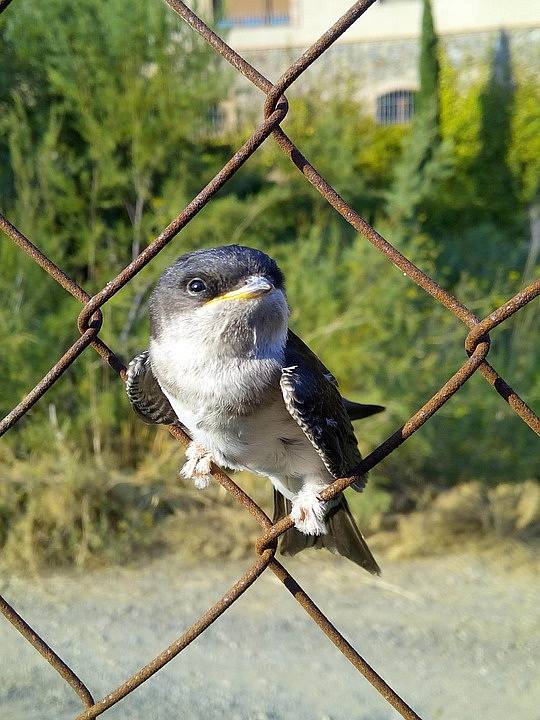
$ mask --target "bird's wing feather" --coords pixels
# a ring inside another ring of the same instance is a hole
[[[169,401],[163,392],[152,370],[148,351],[144,351],[133,359],[128,365],[126,381],[126,392],[134,410],[144,422],[151,424],[179,424],[178,419]]]
[[[385,410],[384,406],[369,404],[365,404],[359,403],[343,398],[343,402],[348,415],[351,420],[356,420],[365,418],[381,412]]]
[[[335,478],[347,476],[360,461],[361,457],[351,422],[347,413],[335,379],[313,352],[295,335],[289,331],[285,352],[285,360],[280,383],[286,407],[319,454],[328,470]]]

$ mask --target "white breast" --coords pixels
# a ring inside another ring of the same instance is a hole
[[[321,459],[299,426],[286,409],[279,384],[282,363],[276,358],[235,358],[203,357],[180,339],[151,340],[150,351],[153,371],[179,419],[188,429],[193,438],[211,452],[217,463],[236,469],[246,469],[268,476],[283,494],[291,499],[300,488],[305,477],[320,478],[323,486],[332,480]],[[248,408],[244,407],[247,394],[259,400]]]

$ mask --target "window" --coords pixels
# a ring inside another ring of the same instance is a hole
[[[410,121],[414,112],[414,92],[410,90],[397,90],[382,95],[377,98],[376,117],[377,123],[383,125],[406,123]]]
[[[288,25],[290,20],[289,11],[289,0],[213,0],[213,7],[214,17],[219,27],[223,28],[240,27],[275,26]]]

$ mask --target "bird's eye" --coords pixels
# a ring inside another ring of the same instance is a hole
[[[187,288],[188,292],[193,295],[199,294],[207,289],[205,282],[199,278],[195,278],[188,282]]]

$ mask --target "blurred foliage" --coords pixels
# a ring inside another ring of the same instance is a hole
[[[526,554],[521,563],[538,567],[538,557],[535,553],[540,539],[540,485],[532,480],[521,483],[502,483],[493,488],[488,488],[475,481],[462,484],[434,495],[428,493],[415,511],[406,515],[392,516],[387,515],[379,519],[378,534],[369,542],[380,552],[386,550],[387,556],[394,559],[422,555],[447,554],[447,552],[486,549],[503,555],[509,568],[516,566],[519,555]]]
[[[100,288],[156,237],[234,152],[253,128],[216,133],[208,111],[227,95],[230,75],[213,53],[158,3],[134,4],[124,0],[55,0],[42,4],[19,0],[17,11],[0,17],[0,199],[5,215],[90,293]],[[540,91],[538,81],[501,52],[500,46],[486,59],[482,78],[465,86],[442,52],[437,56],[437,113],[419,114],[412,126],[377,126],[347,87],[330,96],[292,96],[285,128],[336,190],[406,255],[482,317],[530,281],[539,260],[528,225],[528,212],[538,201],[540,142]],[[195,247],[239,242],[274,254],[286,274],[293,326],[338,376],[344,392],[353,399],[384,404],[388,411],[356,426],[364,454],[393,432],[457,370],[464,360],[464,326],[404,276],[335,213],[269,140],[167,249],[104,307],[103,339],[126,360],[147,345],[146,299],[154,281],[175,256]],[[14,543],[32,527],[48,540],[52,560],[65,552],[77,564],[81,545],[92,556],[110,538],[117,554],[150,543],[155,510],[117,501],[104,480],[120,472],[123,484],[146,463],[145,483],[158,486],[173,467],[156,461],[156,429],[144,426],[130,410],[120,382],[93,352],[88,350],[4,440],[9,471],[0,502],[0,542]],[[534,435],[477,374],[426,425],[372,473],[373,492],[365,504],[382,513],[399,491],[417,492],[428,483],[446,487],[475,479],[487,486],[533,478],[538,470],[533,451]],[[77,336],[75,321],[80,306],[5,238],[0,245],[0,365],[3,375],[0,411],[7,412],[46,372]],[[534,357],[539,315],[531,305],[494,332],[490,361],[534,407],[540,396],[540,379]],[[506,182],[498,182],[502,162]]]
[[[415,110],[409,134],[400,160],[395,167],[393,181],[387,196],[386,212],[394,228],[394,235],[404,239],[424,231],[429,225],[431,218],[438,211],[432,205],[444,180],[452,177],[452,162],[450,142],[441,142],[440,109],[441,105],[439,43],[434,26],[430,0],[424,0],[423,7],[419,67],[420,86],[415,98]]]
[[[439,52],[439,40],[435,30],[431,4],[431,0],[423,0],[423,7],[420,46],[419,73],[420,87],[416,95],[415,104],[416,115],[428,112],[432,112],[437,125],[439,121],[439,75],[440,71]]]

